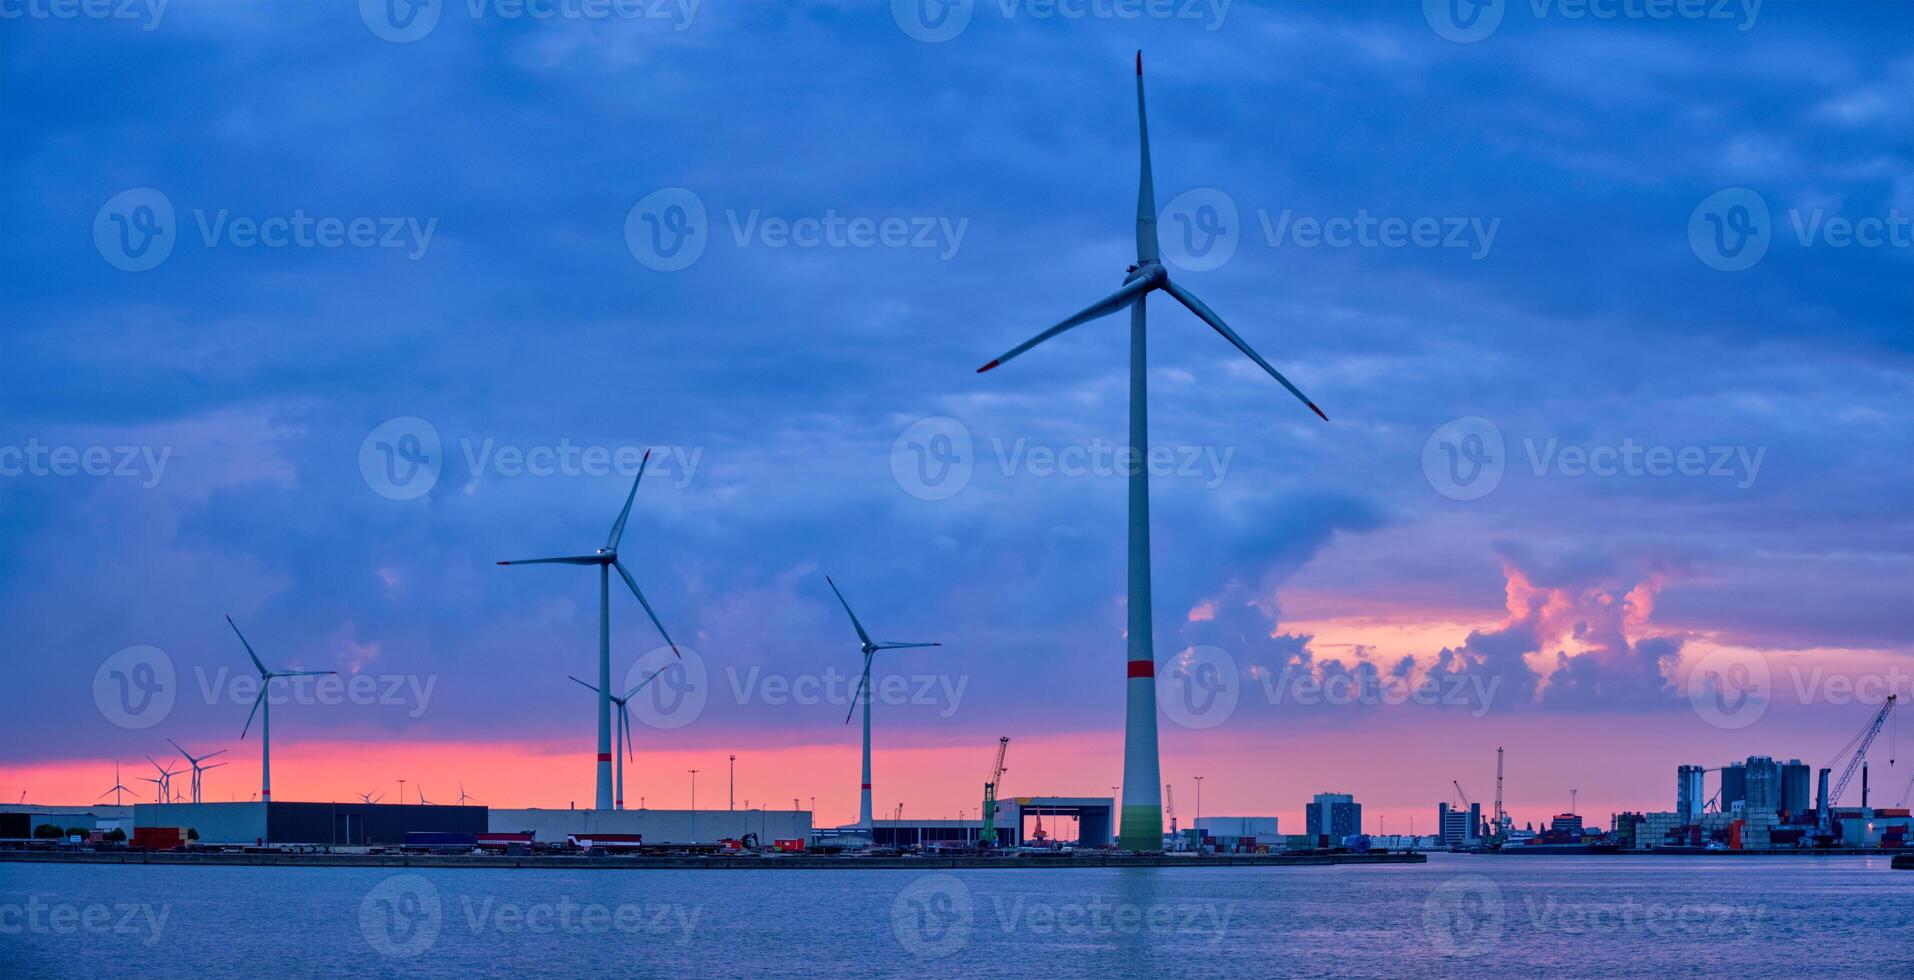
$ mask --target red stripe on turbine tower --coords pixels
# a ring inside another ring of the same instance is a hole
[[[612,760],[612,756],[608,753],[599,753],[597,756],[597,761],[602,762],[609,762]]]
[[[1147,660],[1128,661],[1127,677],[1132,678],[1152,678],[1154,674],[1154,662]]]

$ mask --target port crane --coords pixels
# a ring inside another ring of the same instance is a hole
[[[1000,736],[998,754],[990,778],[984,785],[984,794],[981,812],[982,822],[978,840],[981,847],[996,847],[998,839],[994,821],[997,805],[997,789],[1005,769],[1005,761],[1009,736]]]
[[[1177,819],[1175,813],[1173,797],[1173,790],[1171,784],[1165,784],[1164,788],[1165,800],[1165,811],[1170,823],[1171,842],[1168,850],[1175,851],[1180,851],[1184,848],[1182,838],[1178,830]]]
[[[1818,825],[1823,834],[1832,830],[1831,809],[1839,800],[1858,769],[1865,765],[1866,754],[1873,741],[1880,732],[1898,701],[1898,695],[1889,695],[1867,725],[1836,756],[1831,765],[1820,772],[1823,782],[1835,763],[1852,753],[1831,793],[1823,793],[1818,810]],[[1890,767],[1895,759],[1890,758]]]

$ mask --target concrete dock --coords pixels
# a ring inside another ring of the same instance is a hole
[[[831,870],[1056,869],[1131,867],[1292,867],[1355,864],[1418,864],[1428,861],[1422,853],[1242,854],[1184,857],[1144,854],[1081,854],[1035,857],[964,855],[869,857],[792,854],[746,855],[589,856],[580,854],[526,855],[178,852],[162,851],[15,851],[0,851],[0,861],[27,863],[128,864],[189,866],[583,869],[628,870],[681,869],[743,870]]]

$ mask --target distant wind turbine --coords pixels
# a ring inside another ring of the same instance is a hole
[[[361,796],[362,802],[369,805],[377,803],[382,797],[382,792],[375,791],[370,793],[364,793],[358,794]]]
[[[262,760],[260,802],[271,803],[270,782],[270,700],[268,696],[274,679],[283,677],[333,675],[337,671],[271,671],[266,668],[230,616],[226,616],[227,620],[261,676],[261,687],[242,732],[242,741],[249,731],[251,721],[263,705],[265,709],[262,719]]]
[[[415,781],[414,786],[419,805],[432,805],[426,798],[422,788],[422,783]]]
[[[475,803],[481,802],[473,798],[469,797],[465,791],[461,780],[459,783],[459,795],[457,805],[463,805],[469,800]]]
[[[621,512],[612,527],[605,546],[588,555],[500,561],[498,565],[547,564],[596,565],[599,569],[599,638],[600,644],[598,693],[599,697],[596,782],[596,809],[614,809],[612,738],[612,718],[609,611],[609,573],[615,568],[677,657],[681,655],[629,572],[618,559],[618,547],[650,453],[647,449]]]
[[[1127,697],[1120,848],[1150,852],[1162,848],[1162,798],[1156,725],[1155,672],[1152,633],[1147,455],[1148,451],[1145,297],[1160,289],[1194,313],[1326,422],[1326,414],[1265,360],[1200,299],[1171,280],[1160,260],[1140,53],[1136,54],[1137,94],[1141,156],[1136,230],[1137,262],[1128,268],[1123,287],[977,369],[983,373],[1074,327],[1129,307],[1131,315],[1128,505]]]
[[[873,653],[883,650],[918,648],[942,646],[940,642],[893,642],[872,640],[831,578],[827,575],[827,582],[847,612],[860,643],[863,660],[861,677],[846,718],[847,725],[861,698],[863,709],[862,770],[860,797],[860,813],[858,827],[867,831],[873,827],[871,755],[871,717],[869,692]]]
[[[156,787],[156,803],[169,803],[174,801],[171,789],[170,778],[180,772],[166,769],[148,754],[146,757],[159,773],[158,778],[142,777],[143,780],[155,783]]]
[[[667,668],[661,667],[622,696],[614,696],[610,699],[617,707],[617,723],[616,744],[623,747],[616,759],[614,809],[624,809],[623,777],[624,762],[628,756],[633,756],[630,733],[628,705],[629,699],[658,677]],[[568,673],[569,678],[588,689],[597,692],[598,688]]]
[[[122,806],[121,793],[126,792],[131,792],[131,789],[123,786],[121,780],[119,763],[115,762],[115,784],[108,790],[102,793],[96,800],[110,794],[115,795],[115,807]]]
[[[192,771],[191,782],[191,802],[196,803],[201,802],[202,776],[203,772],[211,768],[215,768],[223,763],[203,767],[200,763],[224,753],[225,749],[219,750],[204,756],[194,757],[172,739],[168,737],[167,741],[188,761]]]

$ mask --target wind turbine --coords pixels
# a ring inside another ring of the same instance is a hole
[[[148,755],[146,757],[159,773],[158,778],[142,777],[143,780],[155,783],[156,787],[156,803],[166,803],[173,802],[170,784],[171,776],[179,774],[179,771],[168,770]]]
[[[615,568],[673,651],[675,656],[682,656],[656,616],[631,575],[618,559],[617,548],[625,528],[635,495],[650,454],[647,449],[623,508],[611,529],[605,546],[590,555],[499,561],[500,565],[546,564],[596,565],[599,569],[599,593],[600,605],[599,628],[600,653],[599,662],[599,700],[596,784],[596,809],[613,809],[612,738],[609,605],[609,572]]]
[[[473,802],[480,802],[473,798],[469,797],[463,787],[462,779],[459,784],[459,795],[457,805],[464,805],[469,799]]]
[[[1147,457],[1148,451],[1145,298],[1160,289],[1194,313],[1326,422],[1326,414],[1266,361],[1199,298],[1171,280],[1160,260],[1140,53],[1136,56],[1138,114],[1141,152],[1136,230],[1137,262],[1128,268],[1123,287],[977,369],[983,373],[1074,327],[1128,307],[1131,313],[1128,490],[1127,683],[1123,792],[1119,846],[1133,851],[1154,851],[1162,848],[1161,780],[1157,742],[1152,629]]]
[[[885,642],[873,641],[853,612],[832,579],[827,575],[827,582],[844,607],[858,637],[863,658],[862,674],[846,718],[847,725],[861,698],[863,706],[862,773],[860,796],[860,815],[857,827],[868,831],[872,829],[871,721],[869,690],[873,653],[884,650],[942,646],[940,642]]]
[[[262,761],[260,799],[262,803],[270,804],[270,701],[268,695],[271,689],[271,681],[279,677],[333,675],[337,671],[270,671],[265,667],[229,615],[227,620],[261,676],[261,688],[242,732],[242,741],[249,731],[251,721],[264,704],[265,710],[262,719]]]
[[[377,803],[382,798],[383,792],[375,791],[373,792],[360,794],[363,803],[369,805]]]
[[[121,780],[119,763],[115,762],[115,785],[108,790],[102,793],[98,799],[110,794],[114,794],[116,807],[123,805],[121,801],[121,792],[131,792],[130,788],[124,787]]]
[[[623,781],[623,770],[626,757],[633,754],[631,743],[628,701],[666,669],[661,667],[621,697],[615,696],[609,699],[617,706],[617,744],[625,748],[625,752],[619,755],[616,762],[614,809],[624,810]],[[597,692],[598,688],[568,673],[569,678],[588,689]]]
[[[421,783],[415,781],[414,786],[419,805],[431,805],[424,795]]]
[[[204,771],[225,764],[221,763],[212,766],[201,766],[200,763],[223,753],[228,750],[222,749],[201,757],[195,757],[188,753],[175,741],[169,737],[167,741],[186,758],[192,771],[191,786],[191,802],[196,803],[201,802],[201,776]]]

